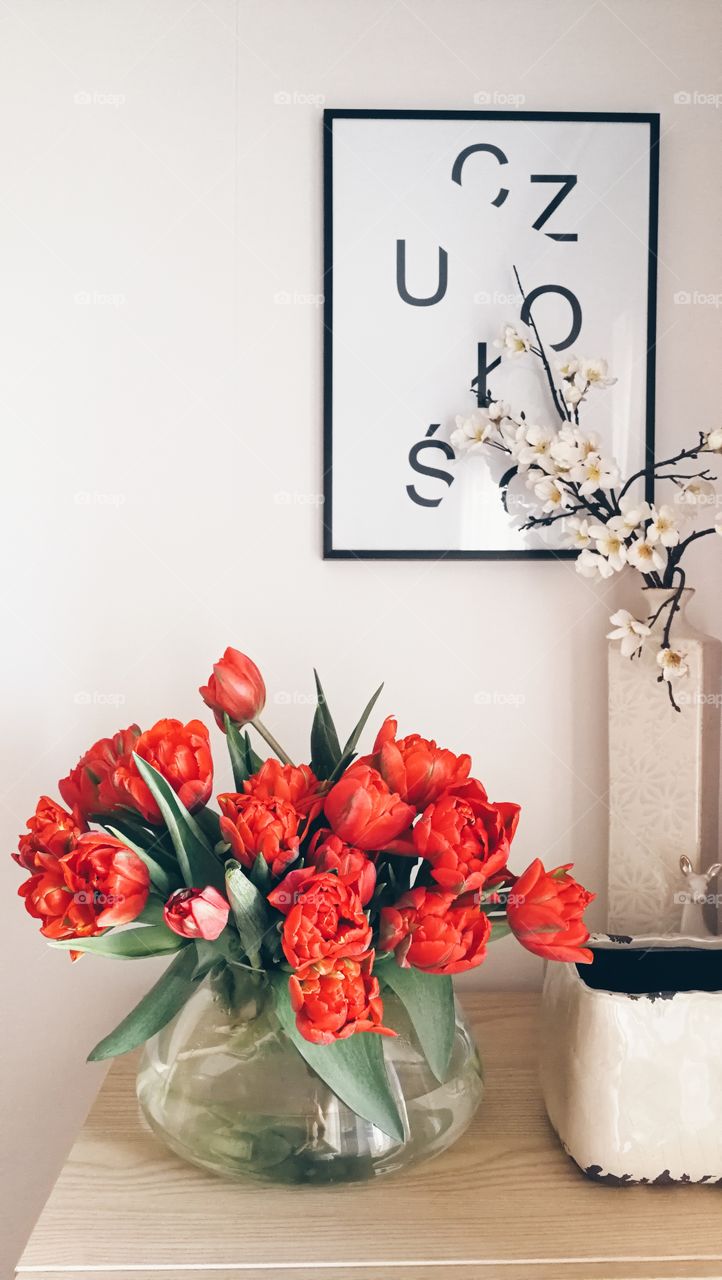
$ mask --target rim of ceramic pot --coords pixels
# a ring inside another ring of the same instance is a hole
[[[722,935],[718,936],[700,937],[692,935],[668,933],[664,934],[648,934],[634,935],[601,933],[592,933],[587,945],[591,948],[604,949],[636,950],[643,949],[662,949],[717,950],[722,949]]]
[[[719,951],[722,947],[722,936],[705,938],[679,934],[624,935],[598,933],[590,935],[588,945],[591,949],[624,951],[639,950],[662,950]],[[606,996],[617,999],[630,999],[637,1000],[656,996],[660,993],[654,990],[643,993],[630,993],[604,987],[591,987],[585,982],[578,966],[573,963],[566,966],[571,982],[579,987],[589,998]],[[718,999],[722,993],[722,988],[708,989],[691,988],[672,992],[675,998],[683,1000],[692,996]]]

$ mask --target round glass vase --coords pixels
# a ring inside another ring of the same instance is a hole
[[[403,1005],[390,989],[384,989],[384,1022],[399,1033],[396,1037],[382,1037],[387,1074],[405,1129],[401,1142],[353,1112],[311,1069],[280,1026],[266,978],[231,965],[220,979],[206,978],[172,1022],[146,1043],[137,1078],[138,1101],[151,1128],[178,1156],[221,1176],[279,1183],[327,1183],[365,1180],[399,1170],[444,1151],[465,1132],[480,1102],[483,1089],[482,1068],[470,1030],[458,1005],[453,1049],[448,1079],[441,1085],[428,1066]]]

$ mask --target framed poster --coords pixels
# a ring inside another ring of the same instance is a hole
[[[531,360],[503,361],[494,344],[505,324],[532,318],[554,358],[570,353],[605,358],[616,381],[604,396],[593,396],[585,426],[594,431],[625,474],[642,467],[653,452],[654,372],[659,121],[658,115],[471,111],[467,112],[328,110],[325,114],[324,554],[326,558],[514,558],[576,555],[554,543],[555,529],[544,542],[505,510],[498,484],[481,456],[461,468],[450,441],[456,415],[469,414],[485,393],[522,406],[540,422],[551,415],[543,371]]]

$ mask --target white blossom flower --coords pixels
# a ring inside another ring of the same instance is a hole
[[[583,359],[579,362],[579,369],[575,376],[577,384],[581,382],[582,390],[592,387],[602,389],[615,384],[617,379],[608,376],[608,364],[606,360],[599,358]]]
[[[583,550],[590,547],[592,542],[591,528],[589,519],[570,516],[563,521],[563,535],[566,545],[576,549]]]
[[[661,552],[656,544],[650,543],[644,536],[637,536],[628,549],[627,556],[628,563],[643,573],[660,572],[664,567],[665,561]]]
[[[659,650],[656,660],[661,669],[664,679],[671,683],[688,675],[687,653],[667,647]]]
[[[722,452],[722,427],[714,429],[705,436],[704,447],[708,450],[716,452]]]
[[[524,424],[519,430],[517,440],[518,446],[516,457],[521,469],[525,469],[531,465],[536,465],[546,470],[553,470],[553,465],[550,455],[551,447],[555,437],[555,433],[551,428],[540,426],[536,424]]]
[[[464,454],[472,454],[480,451],[494,429],[494,424],[489,420],[489,416],[486,410],[477,408],[468,416],[456,415],[456,429],[451,433],[450,440],[452,446],[457,453]]]
[[[611,577],[615,571],[609,560],[592,550],[584,549],[576,562],[576,569],[582,576],[590,578],[599,576],[604,579]]]
[[[587,517],[570,516],[563,521],[563,534],[568,545],[581,551],[592,546],[591,522]]]
[[[621,651],[623,656],[630,657],[641,649],[645,640],[651,633],[651,628],[645,623],[635,618],[628,610],[620,609],[609,617],[614,629],[606,635],[608,639],[621,642]]]
[[[680,539],[680,532],[676,522],[675,513],[670,506],[664,505],[660,509],[652,508],[652,520],[647,529],[646,536],[649,543],[661,542],[662,546],[669,547],[676,546]]]
[[[502,419],[496,424],[500,440],[509,448],[516,460],[520,443],[520,436],[522,429],[521,425],[510,416]]]
[[[577,427],[567,423],[560,428],[550,450],[550,454],[558,472],[567,473],[593,453],[598,451],[599,441],[597,436],[589,433],[585,434]]]
[[[698,508],[713,504],[716,500],[716,492],[713,484],[701,478],[695,478],[680,485],[675,493],[674,502],[681,515],[687,516],[693,514]]]
[[[564,359],[555,362],[556,371],[565,379],[572,379],[579,369],[580,363],[574,352],[570,352]]]
[[[650,504],[645,501],[638,502],[625,495],[619,503],[621,515],[610,518],[609,526],[627,538],[637,532],[642,531],[642,527],[650,519],[652,512]]]
[[[486,409],[487,416],[491,422],[498,423],[510,416],[510,406],[502,401],[493,401],[493,399]]]
[[[504,355],[508,358],[523,354],[529,351],[531,347],[531,335],[525,326],[506,324],[503,328],[501,337],[494,342],[494,346],[502,351]]]
[[[565,382],[562,388],[562,394],[567,405],[573,408],[577,406],[583,398],[583,390],[574,382]]]
[[[589,530],[596,544],[596,551],[608,560],[615,572],[621,571],[627,561],[627,548],[625,543],[618,533],[611,529],[608,524],[594,523]]]
[[[606,461],[597,453],[591,453],[571,472],[571,478],[580,485],[580,495],[585,496],[591,495],[597,491],[613,489],[619,480],[619,473],[615,463]]]
[[[572,495],[553,477],[547,475],[537,478],[532,472],[527,481],[527,487],[532,488],[538,500],[543,503],[542,510],[543,514],[552,514],[569,507],[574,501]]]

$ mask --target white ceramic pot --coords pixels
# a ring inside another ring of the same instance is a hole
[[[565,1149],[587,1175],[612,1183],[722,1182],[722,939],[632,938],[593,937],[595,959],[593,965],[548,964],[543,993],[541,1084],[548,1115]]]

